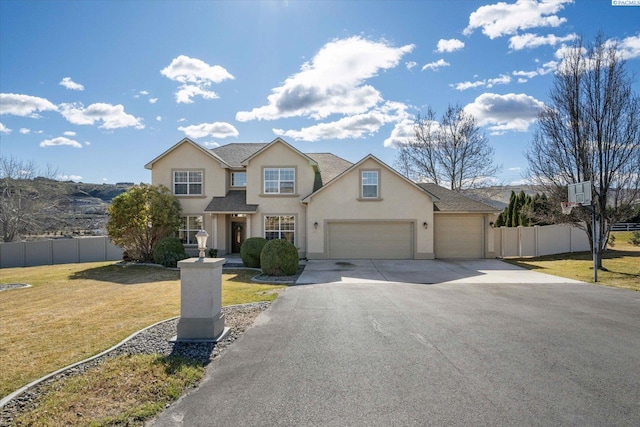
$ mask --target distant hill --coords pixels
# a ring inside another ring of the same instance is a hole
[[[497,186],[466,190],[465,189],[464,194],[488,204],[498,209],[503,210],[509,203],[510,196],[512,191],[517,194],[523,191],[527,195],[532,197],[537,193],[543,193],[544,191],[541,187],[533,185],[510,185],[506,186]]]

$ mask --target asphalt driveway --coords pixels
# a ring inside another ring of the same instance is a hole
[[[251,426],[440,425],[640,425],[640,293],[580,283],[517,282],[479,282],[494,270],[489,262],[474,274],[450,266],[453,280],[432,284],[418,284],[414,279],[391,282],[368,278],[368,272],[352,270],[346,281],[289,287],[243,336],[210,366],[202,385],[165,411],[157,422],[158,426],[183,425],[187,426],[236,425]],[[378,269],[382,275],[390,275],[392,267]]]

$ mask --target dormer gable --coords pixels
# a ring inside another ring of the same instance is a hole
[[[261,154],[270,149],[276,145],[281,144],[289,149],[307,161],[309,165],[313,167],[317,170],[318,164],[315,160],[303,153],[279,137],[278,137],[260,149],[244,160],[241,164],[246,167],[253,159],[257,157]]]
[[[363,165],[371,162],[375,163],[377,167],[384,169],[388,172],[396,176],[418,191],[427,195],[434,201],[438,200],[437,197],[426,189],[418,185],[373,155],[369,154],[359,161],[341,173],[323,186],[307,196],[303,198],[302,203],[309,203],[313,197],[331,187],[341,180],[345,176],[353,171],[361,169]]]
[[[180,141],[161,154],[145,165],[146,169],[152,170],[154,164],[166,156],[170,154],[185,144],[188,144],[201,152],[205,155],[218,162],[222,168],[230,168],[230,165],[228,164],[221,158],[211,151],[207,149],[196,143],[190,139],[185,137]]]

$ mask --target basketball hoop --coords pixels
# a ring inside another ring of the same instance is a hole
[[[566,215],[569,215],[574,207],[579,206],[579,204],[570,202],[561,202],[561,205],[562,213]]]

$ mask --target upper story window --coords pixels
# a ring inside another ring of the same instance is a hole
[[[179,195],[203,195],[203,171],[173,171],[173,178],[174,194]]]
[[[246,187],[246,172],[232,172],[231,175],[231,186],[234,187]]]
[[[293,194],[295,187],[295,168],[264,168],[264,194]]]
[[[379,198],[379,176],[378,171],[361,171],[361,192],[362,198],[367,199],[372,199]]]

